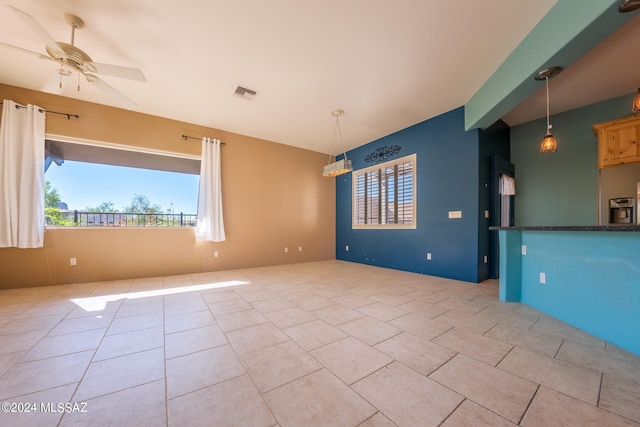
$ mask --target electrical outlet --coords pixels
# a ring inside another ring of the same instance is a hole
[[[213,256],[217,258],[219,256],[219,252],[218,251],[214,251],[214,252]]]
[[[490,214],[489,211],[490,210],[485,210],[484,212],[484,216],[487,220],[488,219]]]
[[[70,265],[73,266],[77,265],[77,259],[75,257],[71,257],[73,258],[70,258]]]
[[[431,253],[427,253],[426,256],[427,260],[431,260],[432,259],[432,255]]]
[[[522,255],[526,255],[527,254],[527,250],[526,245],[522,245],[521,248],[521,253]]]
[[[488,262],[488,257],[486,254],[483,259],[484,264],[487,264]]]
[[[285,253],[288,253],[288,247],[285,247],[284,250]]]
[[[540,272],[539,279],[541,284],[546,284],[546,274],[542,272]]]
[[[347,244],[345,247],[346,252],[347,251],[349,251],[349,247]]]
[[[298,249],[299,252],[302,252],[303,250],[302,246],[299,246]]]

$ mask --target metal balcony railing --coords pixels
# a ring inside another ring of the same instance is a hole
[[[93,212],[75,210],[61,212],[64,221],[68,226],[79,227],[195,227],[197,219],[197,214],[171,213],[121,213],[99,212]]]

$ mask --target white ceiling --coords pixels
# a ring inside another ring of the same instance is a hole
[[[56,40],[69,43],[71,30],[63,18],[66,12],[82,17],[86,27],[76,32],[75,45],[90,55],[94,61],[140,68],[147,78],[146,84],[102,75],[102,79],[137,103],[137,111],[265,139],[325,153],[342,151],[338,141],[332,141],[335,119],[330,113],[338,107],[346,111],[340,122],[346,149],[354,148],[465,104],[557,1],[469,0],[445,1],[421,0],[306,0],[184,0],[180,2],[160,2],[156,0],[8,0],[9,4],[33,16]],[[71,78],[59,92],[56,64],[0,45],[0,82],[118,107],[116,102],[84,81],[76,92],[77,78]],[[0,42],[43,53],[45,43],[8,8],[0,12]],[[512,125],[545,115],[538,92],[504,119]],[[627,69],[631,50],[627,50],[625,59],[615,75],[628,74],[633,83],[618,81],[617,95],[631,92],[640,82],[634,75],[638,67]],[[577,107],[567,101],[575,95],[567,82],[562,91],[554,88],[552,112]],[[610,67],[596,71],[575,73],[583,80],[609,80]],[[252,102],[233,95],[238,84],[259,92]],[[552,80],[559,87],[562,79],[569,80],[577,65]],[[609,89],[603,89],[596,100],[580,99],[583,104],[609,98]],[[635,18],[632,39],[638,41],[640,25]],[[585,67],[594,65],[585,57]],[[567,102],[562,108],[560,98]]]

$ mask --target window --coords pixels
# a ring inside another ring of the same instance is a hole
[[[49,138],[46,142],[45,178],[46,188],[45,218],[48,226],[97,227],[187,227],[195,225],[199,178],[200,158],[196,156],[90,141],[75,140],[70,138],[63,140]]]
[[[352,193],[353,221],[353,228],[416,228],[416,180],[415,176],[416,164],[416,154],[405,157],[353,172],[353,189]]]

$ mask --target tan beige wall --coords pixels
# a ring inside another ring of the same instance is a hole
[[[50,110],[79,114],[81,118],[68,120],[65,116],[47,115],[46,133],[189,154],[200,155],[200,143],[194,140],[184,141],[179,135],[206,136],[223,140],[226,144],[222,149],[223,202],[227,242],[196,242],[192,229],[152,229],[48,228],[45,234],[45,247],[40,249],[0,248],[0,288],[10,288],[154,276],[335,259],[335,181],[321,176],[327,155],[224,131],[9,86],[0,84],[0,99],[10,99],[22,104],[32,103]],[[77,258],[77,266],[69,266],[69,257]],[[216,259],[213,251],[219,251]]]

